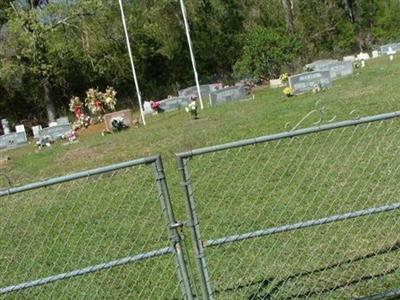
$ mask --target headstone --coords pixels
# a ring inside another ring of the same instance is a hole
[[[143,111],[144,115],[150,114],[154,112],[153,111],[151,107],[151,105],[149,101],[144,101],[143,106]]]
[[[39,130],[39,138],[42,138],[46,136],[49,136],[51,140],[55,140],[60,138],[72,130],[69,124],[60,124],[62,125],[57,125],[45,128]]]
[[[165,111],[172,111],[182,109],[186,107],[190,104],[191,101],[190,96],[183,96],[179,97],[174,97],[170,98],[160,101],[160,108]]]
[[[270,87],[272,88],[276,88],[283,87],[285,84],[284,85],[281,79],[271,79],[269,83]]]
[[[332,81],[333,80],[348,76],[353,74],[353,63],[349,61],[338,61],[327,65],[325,65],[319,69],[315,70],[318,71],[329,71],[331,76]]]
[[[293,90],[294,96],[305,92],[311,91],[315,86],[319,84],[323,88],[327,88],[331,86],[331,76],[329,71],[315,71],[294,75],[289,77],[289,85]]]
[[[16,125],[15,128],[17,133],[23,133],[25,135],[25,139],[27,140],[27,136],[26,132],[25,127],[24,125]]]
[[[57,119],[56,118],[56,122],[58,125],[69,124],[69,120],[68,117],[61,117]]]
[[[325,66],[339,61],[335,59],[324,59],[322,60],[318,60],[309,64],[308,63],[305,67],[314,71],[320,70],[325,67]]]
[[[343,57],[343,61],[347,61],[354,62],[356,61],[356,56],[352,55],[348,56]]]
[[[361,53],[357,55],[357,60],[361,61],[364,60],[368,60],[370,59],[370,55],[367,53],[365,53],[361,52]]]
[[[31,128],[33,133],[33,135],[35,139],[39,139],[40,138],[39,133],[39,132],[42,128],[42,126],[40,125],[36,126],[34,126]]]
[[[222,84],[218,83],[216,83],[214,84],[200,85],[200,90],[202,98],[203,97],[208,97],[209,94],[213,92],[222,88]],[[184,96],[189,97],[193,95],[198,95],[197,86],[193,86],[182,90],[178,91],[179,96]]]
[[[106,130],[108,131],[112,131],[113,127],[112,126],[112,121],[114,118],[121,117],[123,120],[124,125],[129,127],[132,126],[133,119],[132,114],[132,110],[128,109],[124,110],[123,110],[110,113],[104,115],[103,117],[105,125]]]
[[[51,122],[47,125],[49,125],[49,127],[54,127],[58,125],[58,123],[56,122]]]
[[[381,51],[382,55],[390,55],[389,52],[393,52],[391,51],[398,52],[400,49],[400,43],[392,43],[388,44],[381,46]]]
[[[372,57],[374,58],[378,58],[380,56],[380,52],[378,50],[374,50],[373,52],[372,50]]]
[[[248,100],[249,98],[247,94],[246,90],[244,86],[238,86],[234,87],[231,87],[219,90],[211,93],[209,101],[210,101],[210,106],[213,106],[228,102],[234,102],[244,100]]]
[[[27,140],[26,135],[24,132],[12,132],[14,133],[10,133],[0,136],[0,148],[1,150],[6,149],[10,149],[18,147],[27,144]]]
[[[2,124],[3,131],[5,135],[10,133],[10,131],[9,124],[7,119],[2,119],[1,122],[1,126]]]

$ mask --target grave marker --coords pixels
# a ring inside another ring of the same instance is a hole
[[[335,59],[324,59],[322,60],[318,60],[309,64],[308,63],[305,67],[314,71],[320,70],[328,65],[339,61]]]
[[[182,109],[189,105],[189,104],[191,101],[190,96],[182,96],[180,97],[174,97],[162,100],[161,102],[160,100],[160,108],[165,111],[172,111]]]
[[[381,51],[382,55],[390,55],[389,52],[398,52],[400,49],[400,43],[392,43],[388,44],[381,46]]]
[[[25,145],[27,142],[26,133],[22,132],[12,132],[14,133],[10,133],[0,136],[0,148],[1,150],[6,149],[10,149]]]
[[[316,70],[317,71],[329,71],[331,76],[332,81],[333,80],[345,77],[353,74],[353,66],[352,62],[348,61],[340,62],[342,61],[338,61],[324,66]]]
[[[235,87],[231,87],[219,90],[211,93],[209,101],[210,101],[210,106],[213,106],[228,102],[235,102],[243,100],[248,100],[249,98],[247,94],[246,90],[244,86],[233,86]]]
[[[39,133],[39,132],[42,128],[42,126],[40,125],[36,126],[34,126],[31,128],[33,133],[33,135],[35,139],[39,139],[40,138]]]
[[[203,97],[208,97],[209,94],[213,92],[222,88],[222,84],[218,83],[216,83],[214,84],[200,85],[200,90],[202,98]],[[181,96],[189,97],[193,95],[197,95],[198,94],[196,85],[182,90],[178,91],[179,96],[183,97]]]
[[[69,124],[69,120],[68,117],[61,117],[57,119],[56,120],[56,121],[58,125]]]
[[[356,56],[354,55],[351,55],[343,57],[343,61],[347,61],[354,62],[356,61]]]
[[[289,85],[293,90],[294,96],[305,92],[311,91],[315,86],[319,84],[323,88],[329,88],[331,85],[331,76],[329,71],[315,71],[294,75],[289,77]]]
[[[46,136],[49,136],[51,140],[55,140],[59,138],[60,138],[72,130],[69,124],[60,124],[62,125],[57,125],[50,127],[44,128],[40,130],[39,131],[39,138],[42,138]]]
[[[132,110],[128,109],[124,110],[123,110],[110,113],[104,115],[103,117],[105,125],[106,130],[108,131],[112,131],[113,129],[112,122],[114,118],[118,117],[122,117],[124,125],[128,127],[131,127],[133,122],[132,114]]]

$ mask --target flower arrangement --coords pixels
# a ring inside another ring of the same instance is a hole
[[[197,103],[196,102],[197,98],[196,96],[192,96],[191,99],[192,100],[190,104],[185,108],[186,112],[187,112],[191,114],[193,119],[198,119]]]
[[[287,87],[283,89],[283,94],[284,92],[285,96],[289,97],[293,96],[294,91],[291,87]]]
[[[317,84],[314,84],[312,91],[314,94],[321,92],[322,88],[320,83],[315,83]]]
[[[103,104],[103,94],[96,89],[90,88],[86,93],[85,104],[92,114],[100,118],[105,112],[105,110]]]
[[[280,79],[282,83],[287,83],[288,81],[288,73],[284,73],[280,75],[279,79]]]
[[[69,106],[69,110],[74,113],[77,119],[79,119],[82,113],[83,113],[82,108],[83,104],[79,98],[80,97],[73,96],[70,100]]]
[[[73,130],[79,130],[81,128],[87,128],[91,123],[91,118],[90,116],[83,113],[80,116],[72,125]]]
[[[106,108],[110,111],[114,111],[117,101],[116,96],[117,92],[115,91],[113,87],[107,87],[106,91],[102,94],[103,98],[103,102]]]
[[[77,137],[76,134],[75,130],[72,130],[70,131],[61,137],[64,139],[67,139],[70,143],[75,141]]]
[[[113,87],[107,87],[106,91],[102,92],[97,89],[92,89],[94,88],[89,89],[86,93],[85,104],[86,106],[93,115],[97,117],[98,121],[101,121],[104,114],[108,111],[114,111],[117,101],[116,96],[117,92],[115,91]]]

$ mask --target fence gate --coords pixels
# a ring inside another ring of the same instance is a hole
[[[199,275],[199,281],[204,299],[321,299],[345,299],[369,297],[376,299],[400,296],[400,131],[399,112],[395,112],[298,130],[222,145],[194,150],[177,155],[181,173],[183,189],[186,197],[189,222]]]
[[[111,299],[192,299],[192,293],[181,248],[181,235],[171,207],[167,185],[160,157],[150,157],[136,160],[13,188],[0,190],[0,294],[14,298],[37,299],[92,298]]]

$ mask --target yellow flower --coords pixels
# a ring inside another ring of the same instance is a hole
[[[288,97],[292,96],[294,91],[293,90],[291,87],[285,87],[287,88],[283,89],[283,93]]]

